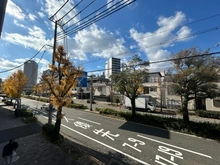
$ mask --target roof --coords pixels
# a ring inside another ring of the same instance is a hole
[[[1,36],[2,28],[3,26],[5,13],[7,2],[7,0],[1,0],[0,7],[0,38]]]

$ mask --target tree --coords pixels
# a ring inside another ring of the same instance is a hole
[[[71,103],[71,99],[70,95],[72,94],[72,89],[76,86],[78,79],[78,77],[82,75],[83,71],[81,67],[76,67],[72,64],[64,51],[64,50],[63,46],[58,46],[55,53],[54,54],[54,59],[57,64],[53,65],[49,65],[53,73],[52,75],[43,75],[42,77],[43,81],[47,83],[48,87],[49,90],[51,94],[51,98],[50,99],[52,104],[56,106],[57,111],[56,120],[53,137],[52,136],[53,141],[55,141],[59,139],[59,134],[60,130],[61,120],[63,116],[62,112],[62,108],[63,106],[67,106]]]
[[[213,82],[217,82],[219,80],[220,70],[219,66],[220,62],[220,58],[208,55],[196,57],[191,57],[193,56],[203,54],[208,54],[210,50],[202,51],[196,47],[192,47],[192,48],[180,51],[176,54],[171,56],[176,60],[172,60],[173,68],[170,72],[171,78],[173,83],[174,91],[181,97],[183,117],[183,121],[187,124],[189,123],[188,106],[188,102],[198,97],[203,98],[214,98],[220,93],[218,86]]]
[[[127,64],[121,64],[124,66],[123,70],[119,73],[111,76],[114,88],[122,94],[126,96],[130,99],[132,108],[132,117],[134,117],[136,112],[135,109],[136,109],[135,100],[141,93],[143,90],[143,84],[142,84],[148,73],[148,69],[145,68],[147,67],[141,68],[140,65],[149,65],[149,63],[142,60],[136,55],[135,54],[132,58],[132,60],[128,61]]]
[[[9,97],[14,98],[20,98],[22,93],[23,89],[25,86],[28,80],[28,79],[24,73],[22,72],[24,71],[19,70],[18,71],[9,76],[4,82],[3,85],[3,89],[4,93],[8,95]]]

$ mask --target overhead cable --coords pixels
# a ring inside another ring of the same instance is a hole
[[[79,12],[75,15],[62,25],[63,26],[64,26],[68,23],[73,19],[76,17],[87,8],[93,3],[94,3],[95,0],[94,0],[91,2]],[[64,29],[65,30],[66,32],[66,29]],[[68,26],[67,30],[68,28],[69,28]]]
[[[2,71],[0,71],[0,73],[3,73],[11,71],[16,69],[24,65],[24,63],[31,60],[37,56],[45,46],[51,46],[46,44],[44,45],[43,45],[35,55],[28,60],[23,63],[20,65],[10,69]]]
[[[208,56],[213,55],[220,54],[220,52],[211,52],[213,53],[209,53],[197,55],[185,57],[175,58],[163,60],[158,61],[154,61],[150,62],[149,60],[149,64],[159,63],[173,61],[184,59],[192,58],[199,57]],[[88,73],[97,72],[108,70],[109,70],[113,68],[109,68],[107,69],[102,69],[90,71],[87,71]],[[134,65],[129,66],[127,67],[132,67],[142,65],[144,64],[136,64]]]
[[[109,4],[115,0],[112,0],[109,2],[105,5],[104,5],[96,10],[85,17],[78,21],[79,22],[74,23],[65,29],[66,31],[70,28],[74,26],[76,24],[78,24],[82,21],[95,13],[101,9],[105,7]],[[74,17],[75,17],[75,16],[74,15]],[[65,24],[64,23],[64,25],[65,25]],[[59,34],[59,33],[58,32],[58,34]]]
[[[122,3],[120,1],[110,7],[102,12],[103,13],[100,13],[94,16],[88,20],[77,26],[72,28],[68,31],[67,30],[66,35],[71,35],[79,31],[84,29],[94,23],[114,13],[123,8],[137,0],[130,1],[132,0],[128,0]],[[64,39],[64,35],[58,35],[58,40],[62,39],[63,37]],[[110,9],[113,8],[112,10]],[[117,5],[118,4],[120,5]]]

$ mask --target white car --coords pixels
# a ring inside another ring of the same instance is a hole
[[[43,110],[49,111],[49,107],[50,103],[44,103],[41,107],[42,111]],[[53,110],[55,110],[55,107],[53,105]]]

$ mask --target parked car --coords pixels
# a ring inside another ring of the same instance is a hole
[[[49,107],[50,103],[44,103],[41,107],[42,111],[43,110],[49,111]],[[55,110],[56,109],[54,105],[52,109]]]

